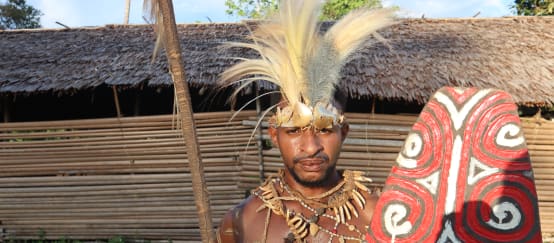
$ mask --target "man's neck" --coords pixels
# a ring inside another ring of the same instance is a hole
[[[286,184],[292,189],[300,193],[305,197],[314,197],[322,194],[326,192],[334,187],[342,180],[342,176],[335,170],[328,179],[319,186],[307,186],[300,183],[296,181],[292,175],[287,171],[285,171],[283,177]]]

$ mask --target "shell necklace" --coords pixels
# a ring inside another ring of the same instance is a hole
[[[253,191],[254,195],[261,199],[264,203],[256,210],[259,212],[268,207],[268,215],[266,219],[266,229],[264,233],[264,241],[267,234],[270,214],[271,213],[284,217],[291,231],[285,241],[288,242],[304,242],[308,235],[314,236],[319,232],[326,232],[329,236],[329,243],[336,237],[341,243],[347,240],[354,240],[360,242],[365,242],[363,235],[357,227],[348,223],[353,217],[357,218],[359,214],[354,204],[363,209],[367,202],[360,192],[361,191],[371,192],[362,182],[371,182],[371,179],[365,177],[363,172],[346,170],[343,173],[343,180],[333,188],[321,194],[314,196],[306,197],[288,186],[283,178],[284,170],[280,170],[278,176],[273,176],[269,178],[257,189]],[[312,213],[312,216],[307,217],[301,213],[288,210],[283,203],[286,201],[295,201]],[[335,221],[334,227],[330,229],[325,228],[317,223],[321,216]],[[358,237],[347,236],[338,234],[337,229],[339,225],[343,225],[349,230],[356,233]],[[328,197],[327,203],[319,201]],[[325,213],[332,210],[332,214]],[[287,195],[283,195],[285,191]]]

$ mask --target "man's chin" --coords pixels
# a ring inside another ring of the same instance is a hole
[[[314,171],[302,171],[298,172],[293,170],[289,170],[289,171],[297,183],[306,187],[320,187],[325,185],[330,177],[331,172],[333,171],[331,167],[326,170]]]
[[[316,188],[317,187],[321,187],[325,184],[325,180],[323,179],[311,179],[313,180],[307,179],[301,179],[296,181],[303,186],[308,187]]]

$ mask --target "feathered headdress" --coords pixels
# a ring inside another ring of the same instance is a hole
[[[379,29],[392,23],[392,11],[388,9],[373,10],[361,9],[353,11],[337,22],[323,36],[319,32],[319,20],[322,4],[322,0],[281,0],[279,10],[274,18],[266,22],[262,22],[250,36],[252,43],[230,43],[231,46],[253,49],[260,54],[261,59],[246,59],[240,58],[241,62],[229,68],[222,74],[221,81],[224,85],[229,85],[242,82],[237,91],[256,81],[265,80],[279,86],[286,106],[282,108],[278,107],[275,116],[275,125],[286,127],[303,127],[312,126],[319,129],[342,123],[343,117],[332,104],[332,98],[340,77],[340,70],[351,54],[361,46],[370,35],[374,34]]]

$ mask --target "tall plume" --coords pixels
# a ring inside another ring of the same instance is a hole
[[[363,46],[369,37],[376,34],[377,30],[393,23],[392,10],[386,9],[375,10],[363,9],[353,11],[337,22],[322,37],[319,23],[322,4],[322,0],[281,0],[278,13],[268,21],[260,22],[257,28],[250,34],[251,43],[229,43],[229,46],[246,48],[254,50],[260,54],[260,59],[252,59],[236,58],[242,61],[228,69],[222,74],[220,82],[225,85],[241,83],[236,92],[254,82],[261,80],[266,80],[280,87],[281,94],[291,107],[306,106],[313,110],[314,106],[319,103],[324,106],[330,102],[340,78],[340,71],[353,52]],[[293,108],[294,112],[298,112],[300,108]]]
[[[158,0],[143,0],[143,12],[146,16],[143,17],[149,22],[153,24],[156,35],[156,41],[152,57],[152,61],[153,63],[157,55],[161,50],[164,46],[165,41],[164,28],[162,14],[159,8]]]

